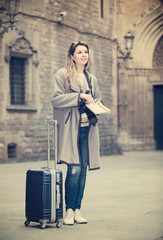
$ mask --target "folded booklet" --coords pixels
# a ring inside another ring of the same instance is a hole
[[[96,115],[108,113],[111,113],[111,110],[105,106],[101,103],[97,103],[93,102],[92,103],[86,104],[86,107],[90,110]]]

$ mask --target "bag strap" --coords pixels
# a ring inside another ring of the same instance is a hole
[[[87,80],[88,85],[91,92],[91,96],[92,94],[92,87],[91,80],[87,71],[84,71],[85,76]]]

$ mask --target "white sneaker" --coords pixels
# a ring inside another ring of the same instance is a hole
[[[65,216],[63,220],[63,224],[68,225],[73,225],[74,223],[74,211],[71,209],[67,209],[66,215]]]
[[[77,209],[75,211],[74,217],[74,221],[77,223],[82,224],[86,224],[87,223],[87,219],[83,218],[80,213],[80,211],[81,210]]]

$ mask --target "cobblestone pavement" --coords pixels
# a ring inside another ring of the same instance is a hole
[[[159,240],[163,239],[163,151],[153,151],[149,152],[126,152],[122,155],[117,155],[101,157],[101,169],[97,171],[92,171],[88,172],[85,194],[83,202],[82,213],[88,220],[88,224],[68,226],[63,225],[62,228],[56,228],[55,224],[48,225],[46,229],[40,229],[38,223],[31,223],[29,227],[24,227],[25,215],[25,183],[26,171],[30,168],[38,168],[46,165],[45,161],[4,164],[0,164],[0,240],[55,240],[53,239],[62,240],[66,239],[71,240]],[[65,179],[66,166],[61,165],[57,166],[63,171]]]

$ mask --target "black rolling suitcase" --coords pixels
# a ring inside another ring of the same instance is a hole
[[[29,226],[30,222],[40,222],[40,228],[44,229],[48,223],[55,223],[58,228],[62,226],[63,210],[63,181],[62,174],[61,170],[56,169],[57,153],[57,121],[53,120],[47,121],[48,141],[48,158],[47,167],[38,169],[31,169],[27,171],[26,176],[26,202],[25,206],[26,216],[25,226]],[[50,168],[50,135],[49,133],[51,124],[53,124],[55,128],[55,165],[54,169]]]

